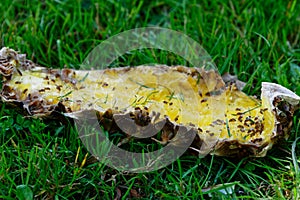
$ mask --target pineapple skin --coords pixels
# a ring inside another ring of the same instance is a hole
[[[279,140],[288,138],[294,112],[298,107],[300,97],[289,90],[279,85],[271,83],[263,83],[261,100],[246,95],[233,84],[226,86],[218,72],[201,68],[190,68],[182,66],[141,66],[89,71],[85,71],[66,69],[60,70],[41,67],[26,59],[25,55],[8,48],[1,48],[0,53],[0,72],[4,81],[1,93],[2,101],[20,109],[24,114],[37,117],[46,117],[57,118],[61,112],[65,117],[80,118],[85,111],[96,111],[100,122],[109,132],[120,131],[117,123],[125,120],[143,126],[151,125],[154,131],[158,126],[162,133],[161,142],[166,143],[172,143],[176,146],[178,142],[174,139],[180,127],[184,127],[197,133],[192,146],[202,156],[213,154],[221,156],[236,156],[240,157],[251,156],[259,157],[265,156],[267,152]],[[129,129],[137,135],[142,129]]]

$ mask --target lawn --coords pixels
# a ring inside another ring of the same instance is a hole
[[[129,1],[57,0],[29,1],[14,0],[0,2],[0,12],[1,16],[0,41],[1,47],[6,46],[27,54],[28,58],[41,65],[53,68],[74,68],[78,69],[90,51],[104,40],[123,31],[138,27],[157,26],[179,31],[186,34],[202,45],[212,57],[221,74],[228,72],[237,75],[240,80],[247,83],[244,92],[250,95],[259,95],[262,81],[278,83],[300,94],[300,3],[295,0],[263,1],[235,1],[231,0],[197,1],[153,0]],[[123,173],[108,167],[96,161],[85,148],[78,136],[71,120],[60,121],[25,118],[21,114],[2,103],[0,109],[0,199],[78,199],[126,199],[133,198],[156,199],[294,199],[300,199],[300,176],[299,171],[300,151],[298,138],[300,134],[299,110],[293,120],[294,124],[289,141],[283,141],[268,152],[265,158],[244,158],[240,159],[212,156],[200,158],[190,153],[185,154],[172,164],[159,170],[146,173]],[[115,66],[132,66],[150,63],[158,63],[172,65],[187,64],[185,60],[169,52],[143,49],[130,52],[114,62]]]

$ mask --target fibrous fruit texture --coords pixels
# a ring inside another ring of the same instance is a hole
[[[277,84],[262,82],[261,100],[248,96],[237,88],[234,84],[225,85],[222,79],[215,70],[206,70],[202,68],[190,68],[182,66],[146,66],[128,67],[86,71],[82,70],[62,69],[52,69],[39,66],[26,59],[25,54],[19,54],[13,50],[5,47],[0,50],[0,70],[3,80],[1,95],[2,101],[19,108],[27,115],[42,117],[55,117],[57,112],[72,118],[79,118],[84,111],[91,110],[96,111],[100,123],[110,132],[118,129],[118,124],[127,124],[126,131],[136,135],[143,129],[137,128],[129,124],[137,124],[139,128],[152,125],[152,130],[162,131],[163,135],[162,142],[171,141],[179,127],[193,129],[197,134],[194,143],[195,147],[201,155],[212,154],[227,156],[245,155],[254,156],[264,156],[269,149],[280,139],[287,139],[292,125],[292,117],[299,104],[300,97],[291,91]]]

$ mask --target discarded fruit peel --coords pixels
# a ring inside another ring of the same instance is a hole
[[[91,110],[97,111],[100,123],[109,131],[118,130],[117,123],[135,123],[141,127],[152,125],[153,130],[162,128],[163,133],[161,139],[163,143],[172,142],[174,135],[180,126],[196,131],[197,135],[193,144],[198,150],[200,155],[214,154],[222,156],[265,156],[267,151],[280,139],[287,139],[292,125],[293,112],[298,108],[300,97],[286,88],[274,83],[263,83],[261,96],[262,100],[258,100],[243,93],[233,84],[226,86],[218,73],[213,70],[205,70],[201,68],[191,68],[180,66],[147,66],[129,67],[89,71],[85,71],[66,69],[60,70],[41,67],[26,59],[25,54],[19,54],[13,50],[5,47],[0,50],[0,72],[3,77],[3,84],[1,92],[2,101],[23,109],[27,115],[42,117],[56,116],[57,111],[68,117],[80,118],[84,112]],[[129,126],[127,131],[136,134],[143,129]]]

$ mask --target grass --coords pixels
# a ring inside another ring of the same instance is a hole
[[[26,53],[29,58],[42,65],[57,68],[78,68],[90,51],[102,41],[120,32],[137,27],[152,26],[159,26],[183,32],[201,44],[213,58],[221,73],[230,72],[236,74],[240,80],[247,82],[245,92],[251,95],[259,95],[260,82],[267,81],[278,83],[293,90],[300,96],[300,48],[299,44],[300,18],[300,4],[296,0],[262,1],[227,1],[223,0],[207,1],[184,1],[180,2],[171,0],[137,1],[96,1],[90,0],[34,1],[2,1],[0,9],[1,16],[0,41],[1,46],[7,46]],[[299,159],[300,151],[297,147],[300,127],[299,111],[294,118],[294,125],[289,140],[281,143],[272,149],[265,158],[246,158],[239,160],[209,156],[202,159],[186,154],[172,164],[160,170],[141,174],[129,174],[118,172],[95,161],[85,149],[71,123],[27,118],[1,103],[0,117],[0,199],[28,199],[32,198],[41,199],[111,199],[145,198],[158,199],[162,198],[175,199],[204,199],[208,198],[219,199],[300,199]],[[168,52],[146,49],[131,52],[116,60],[114,65],[118,66],[135,65],[147,63],[178,64],[188,64],[182,59]]]

